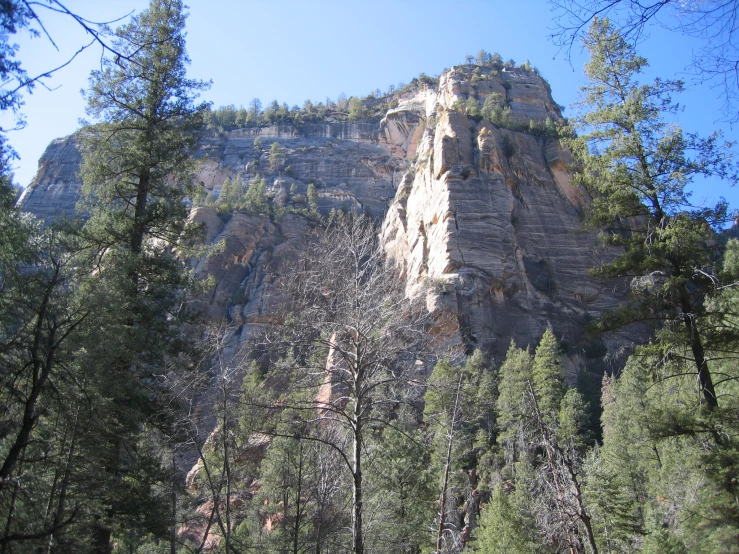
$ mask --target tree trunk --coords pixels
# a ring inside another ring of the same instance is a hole
[[[701,339],[691,307],[687,292],[683,291],[681,298],[681,307],[683,315],[683,319],[688,335],[689,341],[697,372],[698,380],[706,405],[709,411],[713,411],[718,407],[717,398]]]
[[[298,448],[298,469],[297,484],[295,508],[294,537],[293,535],[293,554],[299,554],[299,538],[301,515],[302,506],[301,505],[303,469],[303,451],[302,442],[299,441]]]
[[[141,253],[145,231],[145,218],[147,205],[149,184],[149,175],[146,173],[139,176],[139,180],[136,201],[134,217],[134,225],[131,237],[131,249],[134,254]]]
[[[547,459],[552,470],[553,477],[557,480],[558,466],[564,467],[566,474],[562,476],[569,482],[562,489],[563,496],[569,494],[573,495],[576,505],[575,514],[585,528],[589,545],[592,554],[599,554],[591,523],[591,518],[587,512],[583,501],[581,488],[571,464],[559,447],[550,437],[550,430],[544,422],[533,387],[529,382],[529,392],[531,396],[534,412],[544,445]],[[572,489],[569,493],[564,488]],[[576,544],[580,544],[579,539]]]
[[[361,456],[361,443],[362,425],[360,419],[360,414],[362,407],[359,398],[355,398],[355,410],[353,442],[353,466],[352,470],[353,484],[353,509],[352,518],[353,554],[363,554],[364,550],[362,526],[362,512],[363,500],[362,481]]]
[[[176,486],[172,485],[171,497],[172,507],[172,525],[170,541],[170,554],[176,554],[177,548],[177,502],[178,498]],[[172,456],[172,468],[174,474],[177,471],[176,464],[176,449],[173,449]]]
[[[13,487],[13,491],[11,495],[11,501],[7,513],[5,525],[2,538],[5,539],[10,535],[14,520],[16,503],[19,486],[16,482]],[[8,542],[3,542],[1,550],[2,554],[7,554],[10,546]],[[19,474],[22,473],[22,460],[19,466]]]
[[[52,525],[52,532],[49,536],[46,550],[48,554],[52,553],[54,534],[55,530],[61,528],[63,519],[63,514],[65,509],[67,492],[74,459],[76,444],[78,433],[78,423],[80,408],[78,404],[75,415],[69,449],[63,472],[61,487]]]
[[[25,404],[20,429],[0,468],[0,491],[10,482],[10,477],[18,461],[21,452],[30,441],[31,433],[36,424],[38,417],[36,410],[37,403],[54,364],[55,344],[55,332],[53,331],[45,342],[49,349],[44,360],[42,356],[42,348],[44,329],[47,323],[47,313],[53,292],[59,282],[59,268],[56,267],[44,293],[38,310],[38,314],[34,332],[34,341],[31,348],[32,382],[31,389]]]
[[[453,436],[451,430],[450,433],[448,443],[447,456],[442,483],[442,489],[440,498],[439,521],[437,532],[436,554],[441,554],[443,539],[443,532],[446,521],[446,506],[448,486],[450,468],[451,464],[451,453],[453,441]]]
[[[442,489],[440,499],[439,524],[437,530],[437,535],[436,554],[441,554],[443,543],[443,533],[446,520],[446,506],[448,486],[455,428],[456,424],[459,407],[459,402],[463,378],[463,374],[460,374],[455,399],[455,403],[452,415],[448,437],[446,460],[442,482]]]

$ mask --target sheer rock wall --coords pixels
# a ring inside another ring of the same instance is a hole
[[[584,324],[618,302],[617,296],[585,275],[595,262],[594,236],[580,232],[580,206],[584,200],[568,181],[568,156],[556,139],[529,131],[529,122],[561,121],[561,114],[544,81],[536,72],[513,68],[496,73],[484,67],[481,79],[471,79],[473,66],[460,66],[442,74],[437,88],[423,86],[403,95],[379,124],[349,122],[270,127],[206,133],[196,157],[202,161],[196,180],[215,196],[226,179],[238,176],[247,183],[258,174],[266,178],[268,195],[277,206],[305,207],[299,200],[312,182],[317,188],[319,210],[325,214],[333,208],[365,211],[382,220],[381,236],[389,256],[406,277],[408,294],[425,294],[429,310],[434,314],[455,313],[454,323],[434,331],[470,348],[480,347],[501,359],[512,339],[520,346],[536,343],[546,327],[551,327],[569,350],[571,362],[596,349],[583,337]],[[288,213],[279,218],[250,213],[220,214],[212,207],[195,208],[190,217],[206,226],[208,240],[225,245],[219,253],[197,262],[196,271],[214,277],[214,291],[197,303],[214,318],[227,317],[240,328],[241,337],[270,319],[270,289],[284,258],[296,256],[312,223],[304,214]],[[81,188],[77,172],[81,159],[73,136],[51,142],[40,162],[38,174],[20,201],[26,209],[46,219],[72,213]],[[491,93],[499,93],[512,113],[506,129],[485,119],[469,117],[457,108],[472,96],[481,103]],[[268,154],[273,141],[279,143],[287,156],[279,171],[269,167]],[[255,137],[261,137],[261,150],[254,145]]]

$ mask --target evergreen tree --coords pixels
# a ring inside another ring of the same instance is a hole
[[[502,476],[513,481],[517,489],[526,493],[520,505],[520,514],[535,521],[542,542],[556,548],[571,548],[580,551],[586,548],[596,554],[598,550],[592,526],[592,519],[582,491],[583,477],[581,468],[584,439],[580,434],[587,416],[582,399],[574,389],[565,394],[561,374],[561,356],[557,342],[550,330],[546,331],[539,344],[534,357],[512,344],[500,371],[499,395],[496,403],[497,417],[501,430],[499,437],[504,447],[506,464]]]
[[[218,197],[218,206],[227,212],[231,211],[236,200],[235,188],[230,177],[227,177],[220,189]]]
[[[492,123],[497,126],[509,128],[512,126],[512,117],[510,107],[506,104],[503,96],[498,93],[491,93],[485,97],[484,103],[480,112],[481,116],[487,119]]]
[[[321,478],[317,473],[319,469],[314,458],[316,451],[313,444],[293,438],[279,437],[273,440],[261,465],[260,472],[260,489],[257,502],[262,504],[260,519],[267,518],[278,523],[265,537],[263,541],[268,550],[296,554],[316,549],[316,541],[314,524],[317,480]]]
[[[568,388],[560,402],[557,418],[558,425],[556,430],[558,446],[568,455],[573,458],[584,453],[587,440],[588,409],[582,395],[574,388]]]
[[[479,50],[475,59],[476,64],[480,66],[484,66],[490,62],[492,58],[490,54],[483,49]]]
[[[367,110],[363,102],[359,98],[352,96],[348,102],[348,109],[349,113],[348,116],[350,120],[361,120],[367,118]]]
[[[310,210],[313,212],[317,212],[318,208],[318,197],[315,185],[312,183],[310,183],[307,188],[307,198]]]
[[[248,121],[250,125],[258,125],[260,117],[262,108],[261,102],[258,98],[254,98],[249,102],[248,109]]]
[[[248,120],[248,113],[243,107],[239,108],[236,115],[235,124],[237,128],[243,128],[247,126]]]
[[[600,327],[607,330],[633,321],[660,321],[665,327],[660,339],[665,350],[675,343],[688,344],[695,374],[707,408],[712,411],[719,404],[706,350],[710,348],[701,324],[706,319],[705,300],[715,284],[709,276],[714,272],[712,251],[713,233],[730,217],[724,201],[711,208],[693,207],[687,187],[698,176],[715,176],[737,182],[736,171],[718,133],[704,139],[686,133],[665,119],[679,109],[670,96],[682,90],[682,82],[659,79],[650,84],[641,84],[638,79],[647,62],[613,29],[608,21],[595,19],[585,42],[591,58],[585,69],[590,83],[583,88],[582,115],[577,118],[576,128],[583,132],[579,137],[569,141],[580,167],[574,180],[590,192],[593,199],[587,210],[588,223],[595,229],[609,231],[601,233],[601,241],[622,251],[614,260],[601,264],[595,271],[596,276],[630,278],[633,300],[627,307],[615,310],[601,320]]]
[[[279,173],[279,171],[283,164],[285,159],[285,155],[284,151],[278,142],[273,142],[270,148],[269,155],[269,161],[271,170]]]
[[[110,506],[95,528],[97,550],[105,550],[115,527],[131,525],[146,504],[140,496],[157,495],[153,482],[159,463],[143,438],[145,423],[166,431],[171,414],[161,408],[168,393],[165,368],[168,360],[175,356],[185,359],[181,333],[176,317],[189,276],[170,250],[183,238],[188,210],[186,199],[192,195],[193,150],[197,147],[208,104],[195,104],[196,93],[206,85],[186,78],[185,15],[180,0],[153,0],[148,8],[116,31],[114,45],[125,57],[103,60],[102,68],[92,73],[86,97],[88,114],[100,120],[83,134],[83,208],[91,215],[80,236],[86,245],[87,260],[96,264],[81,291],[99,303],[94,329],[79,361],[91,369],[105,365],[105,375],[117,385],[99,383],[99,402],[108,402],[110,407],[100,419],[100,453],[108,453],[106,483],[99,491]],[[151,508],[148,516],[157,517],[170,511]]]
[[[491,500],[482,511],[480,526],[474,531],[474,551],[483,554],[533,554],[537,551],[536,544],[529,539],[525,524],[519,514],[516,506],[510,502],[506,493],[499,486],[494,489]]]
[[[556,415],[560,408],[560,404],[564,395],[563,376],[563,362],[558,343],[551,330],[547,329],[540,340],[534,355],[531,375],[534,393],[536,394],[539,407],[547,423],[552,424],[556,421]]]
[[[268,213],[269,207],[265,190],[266,184],[264,178],[258,175],[251,181],[240,205],[247,210],[257,214]]]
[[[369,441],[371,466],[368,475],[368,512],[375,514],[368,526],[368,540],[374,551],[402,554],[411,554],[431,545],[434,538],[428,524],[434,520],[434,501],[438,496],[436,477],[429,450],[429,446],[423,432],[418,428],[417,415],[412,408],[404,406],[399,409],[398,418],[378,436]]]
[[[184,34],[185,16],[181,2],[174,0],[153,1],[149,9],[134,17],[131,23],[117,30],[116,47],[129,56],[130,60],[105,59],[101,70],[93,71],[86,96],[88,114],[100,121],[84,135],[82,171],[86,198],[85,207],[92,213],[88,230],[101,243],[111,243],[136,255],[144,254],[145,239],[154,236],[172,242],[178,240],[187,213],[183,201],[190,193],[192,164],[191,155],[198,143],[208,104],[195,105],[196,92],[205,88],[204,83],[187,79],[185,72],[189,59],[186,54]]]
[[[527,435],[529,426],[528,419],[529,412],[527,402],[533,360],[531,354],[526,350],[518,349],[512,341],[505,359],[500,369],[500,377],[499,394],[496,404],[497,420],[500,427],[499,439],[513,447],[517,437],[521,438]],[[512,457],[510,461],[516,461],[515,454],[511,451]]]

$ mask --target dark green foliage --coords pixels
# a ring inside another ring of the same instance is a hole
[[[508,128],[512,126],[511,112],[510,108],[505,102],[503,96],[498,93],[493,93],[486,96],[481,112],[482,117],[486,118],[492,123],[497,126]]]
[[[318,205],[318,197],[315,185],[312,183],[310,183],[307,188],[307,192],[306,194],[309,205],[310,210],[317,213]]]
[[[536,534],[526,537],[545,547],[555,549],[574,548],[578,550],[595,548],[595,539],[591,524],[592,517],[582,492],[582,461],[587,440],[584,430],[588,415],[584,401],[576,390],[564,387],[562,375],[562,356],[553,333],[547,330],[541,340],[534,356],[512,344],[500,371],[499,395],[496,404],[497,419],[500,429],[498,440],[503,449],[503,467],[491,479],[509,481],[516,490],[518,516],[512,515],[512,521],[498,523],[500,532],[511,532],[511,525],[520,530],[522,524],[516,522],[518,517],[536,526]]]
[[[705,139],[686,134],[665,119],[678,111],[670,96],[683,90],[680,81],[659,80],[645,84],[638,81],[645,62],[605,20],[594,20],[585,43],[592,56],[585,70],[591,82],[583,90],[583,112],[576,121],[582,136],[568,139],[579,163],[575,179],[594,197],[586,212],[590,226],[601,231],[601,242],[623,252],[594,270],[595,276],[627,278],[631,286],[631,303],[605,316],[597,325],[604,331],[635,321],[653,321],[656,334],[653,342],[638,348],[619,377],[604,376],[602,390],[602,447],[586,454],[584,494],[601,552],[729,552],[735,545],[738,525],[731,498],[736,498],[737,488],[725,477],[736,472],[734,433],[736,373],[725,361],[735,349],[737,338],[732,321],[735,310],[723,301],[733,288],[719,286],[737,279],[719,268],[721,242],[715,236],[728,213],[724,202],[709,208],[692,206],[686,187],[695,177],[710,175],[736,181],[735,168],[718,134]],[[560,425],[573,418],[565,415],[565,401],[560,410]],[[727,244],[726,259],[732,259],[732,243]]]
[[[477,502],[472,502],[462,509],[465,503],[465,497],[476,484],[467,476],[479,466],[489,463],[490,449],[494,441],[495,423],[494,407],[497,394],[497,372],[494,372],[481,352],[475,351],[461,367],[444,360],[437,363],[429,379],[428,386],[425,396],[424,418],[429,426],[433,450],[432,461],[438,472],[440,485],[437,493],[438,503],[441,507],[437,523],[436,543],[437,549],[446,548],[460,540],[463,529],[462,522],[475,518],[477,510]]]
[[[520,427],[526,425],[527,411],[526,401],[531,375],[532,358],[529,351],[518,349],[512,341],[505,360],[500,369],[499,395],[496,404],[497,419],[499,427],[499,440],[507,441],[511,446],[515,445],[515,437],[525,431],[526,427]],[[516,455],[511,455],[511,461],[515,461]]]
[[[640,545],[644,552],[729,552],[739,535],[734,504],[735,492],[730,484],[713,472],[718,467],[736,469],[736,459],[728,460],[736,452],[736,442],[730,413],[735,411],[735,401],[727,399],[727,406],[704,416],[700,414],[694,379],[685,366],[691,362],[677,359],[666,362],[644,351],[642,355],[632,357],[619,379],[604,379],[603,404],[604,443],[599,456],[588,462],[588,489],[597,513],[596,524],[614,552],[631,551],[632,545]],[[713,425],[719,425],[728,432],[724,440],[714,445]],[[603,491],[610,491],[607,497],[602,497]]]
[[[547,329],[540,340],[535,352],[531,377],[533,384],[533,390],[537,397],[539,408],[546,422],[550,423],[554,422],[565,392],[563,385],[563,363],[559,345],[551,330]]]
[[[177,0],[156,0],[130,23],[117,30],[114,45],[127,59],[104,60],[101,70],[93,72],[87,96],[89,114],[101,121],[85,132],[83,150],[84,207],[91,216],[79,235],[82,245],[78,262],[90,272],[78,286],[83,297],[95,301],[90,330],[75,360],[85,372],[101,376],[94,381],[97,406],[107,406],[96,413],[100,455],[108,457],[101,467],[100,503],[111,508],[98,512],[94,528],[102,543],[106,536],[126,534],[129,528],[142,525],[143,516],[161,521],[143,524],[146,530],[171,540],[172,511],[168,509],[171,486],[164,485],[164,467],[172,462],[159,457],[164,452],[156,443],[173,434],[174,408],[166,375],[173,358],[183,370],[187,359],[180,308],[191,278],[170,250],[186,236],[187,199],[193,192],[191,154],[196,147],[208,105],[193,102],[203,84],[186,78],[187,57],[184,38],[185,12]],[[140,512],[131,511],[151,503],[155,503]]]
[[[399,419],[383,430],[382,436],[370,442],[374,454],[371,467],[372,471],[368,480],[368,489],[372,491],[369,502],[375,515],[369,536],[375,548],[380,552],[410,554],[432,544],[433,536],[428,527],[434,518],[434,502],[438,497],[437,482],[427,442],[410,410],[402,409]]]
[[[593,271],[598,276],[631,279],[632,303],[602,319],[599,326],[606,330],[634,321],[646,320],[661,322],[664,326],[660,338],[665,349],[688,340],[694,365],[708,409],[718,405],[710,365],[704,353],[710,345],[701,324],[706,318],[705,302],[714,285],[710,275],[715,273],[710,245],[714,233],[729,216],[725,201],[709,208],[692,207],[687,186],[695,177],[712,175],[736,182],[736,169],[718,133],[706,139],[686,134],[665,118],[679,109],[669,96],[682,90],[681,81],[658,80],[651,84],[642,84],[637,80],[646,62],[612,29],[608,21],[596,20],[585,42],[592,56],[585,70],[591,82],[583,90],[582,107],[589,109],[577,119],[577,126],[586,133],[568,141],[579,163],[575,181],[589,191],[594,198],[587,211],[588,222],[594,228],[602,230],[601,239],[604,244],[617,247],[624,253]]]
[[[262,176],[257,175],[249,182],[245,182],[240,173],[233,180],[228,177],[221,187],[219,195],[217,200],[214,204],[223,214],[229,214],[235,211],[247,211],[256,214],[270,214],[270,206],[266,194],[266,184],[265,180]]]

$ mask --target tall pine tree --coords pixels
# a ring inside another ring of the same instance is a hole
[[[712,411],[719,403],[706,349],[710,349],[702,324],[707,315],[705,301],[714,286],[714,232],[731,217],[724,201],[708,209],[691,204],[688,186],[698,177],[723,178],[734,184],[738,176],[729,153],[719,134],[704,138],[685,133],[668,119],[680,109],[670,96],[683,90],[683,82],[658,79],[651,83],[640,82],[640,77],[647,64],[606,20],[595,19],[584,42],[591,57],[585,68],[589,83],[582,88],[581,115],[575,119],[575,129],[582,134],[569,141],[578,163],[575,181],[591,194],[592,201],[587,208],[587,220],[591,227],[601,232],[601,241],[619,254],[599,266],[594,274],[607,278],[616,277],[631,280],[632,301],[626,306],[613,311],[601,320],[600,327],[607,330],[634,321],[656,322],[667,331],[661,335],[662,350],[667,351],[675,344],[687,344],[689,357],[707,409]]]

